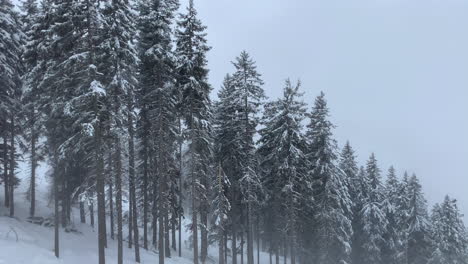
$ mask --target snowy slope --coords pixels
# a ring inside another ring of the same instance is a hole
[[[75,226],[80,233],[67,233],[60,229],[60,259],[55,258],[53,250],[54,244],[54,227],[46,227],[26,222],[29,210],[29,203],[25,195],[29,182],[27,178],[28,170],[24,169],[18,174],[22,180],[19,188],[15,190],[15,218],[8,217],[10,211],[3,206],[3,186],[0,187],[0,264],[53,264],[57,263],[78,264],[89,264],[98,263],[97,246],[97,232],[88,224],[81,224],[79,220],[79,212],[77,208],[73,209],[72,216]],[[46,176],[46,168],[40,167],[38,173],[37,186],[37,202],[36,215],[45,217],[52,216],[53,203],[49,204],[48,191],[50,186]],[[184,245],[189,233],[183,233],[183,258],[175,257],[165,259],[167,264],[185,264],[194,263],[191,259],[192,253]],[[106,263],[117,263],[117,243],[109,238],[106,253]],[[141,263],[158,263],[157,252],[141,249]],[[128,248],[124,242],[124,263],[134,263],[134,251]],[[209,250],[209,259],[216,264],[217,256],[217,248],[212,246]],[[261,263],[268,263],[268,255],[262,252],[261,257]],[[129,233],[124,229],[124,237]],[[174,251],[172,255],[178,255]],[[24,168],[28,166],[20,166]]]

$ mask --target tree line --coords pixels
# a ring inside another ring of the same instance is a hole
[[[25,0],[21,5],[21,12],[16,11],[10,0],[0,0],[0,171],[4,192],[4,204],[14,217],[14,192],[19,183],[15,170],[21,157],[26,157],[30,166],[28,198],[31,218],[36,214],[36,173],[39,162],[48,161],[53,186],[51,193],[54,204],[55,254],[59,258],[59,228],[72,229],[71,210],[79,207],[80,222],[98,226],[99,263],[104,264],[108,238],[118,240],[118,263],[123,263],[123,243],[134,249],[135,261],[140,262],[140,248],[158,251],[160,264],[173,255],[182,255],[182,233],[185,228],[191,235],[189,242],[195,264],[208,262],[208,246],[213,243],[219,249],[218,263],[260,263],[260,251],[268,252],[270,263],[294,263],[431,264],[451,264],[468,263],[466,230],[456,200],[447,197],[430,212],[418,178],[405,173],[401,178],[391,166],[384,180],[374,153],[362,167],[348,141],[340,151],[334,136],[325,94],[321,93],[310,108],[303,102],[300,82],[285,81],[282,97],[274,100],[268,99],[264,91],[264,83],[253,59],[245,50],[232,62],[233,71],[226,75],[216,101],[210,99],[212,88],[208,81],[207,53],[210,49],[207,43],[206,28],[198,17],[193,1],[179,14],[179,0],[111,0],[103,1],[81,0]]]

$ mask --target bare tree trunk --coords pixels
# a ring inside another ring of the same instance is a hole
[[[165,244],[165,256],[169,258],[171,257],[170,244],[169,225],[168,212],[167,205],[168,207],[167,203],[165,206],[164,223],[164,228]]]
[[[109,187],[109,194],[108,192],[109,200],[109,207],[110,223],[110,227],[111,239],[115,240],[115,233],[114,228],[115,230],[114,216],[115,212],[114,211],[114,199],[113,180],[113,165],[112,160],[113,160],[111,152],[109,152],[109,163],[108,165],[109,169],[109,173],[108,177],[109,177],[108,183]]]
[[[128,220],[128,234],[129,232],[128,239],[128,248],[132,248],[133,240],[133,234],[132,236],[133,228],[133,210],[131,210],[132,208],[132,198],[130,194],[129,195],[129,203]]]
[[[244,264],[244,231],[242,230],[240,234],[241,238],[241,243],[240,241],[241,245],[240,251],[241,259],[241,264]]]
[[[102,151],[102,135],[101,126],[99,123],[96,127],[96,176],[96,180],[98,216],[98,238],[99,260],[99,264],[105,264],[105,258],[106,236],[106,230],[105,223],[106,219],[105,210],[105,194],[104,187],[105,183],[104,176],[104,159]]]
[[[224,263],[227,263],[228,261],[228,238],[227,231],[224,231]]]
[[[142,188],[143,194],[143,246],[145,250],[148,250],[148,191],[147,187],[148,183],[148,160],[147,146],[144,146],[145,150],[144,156],[143,159],[143,184]]]
[[[4,149],[3,153],[4,171],[4,201],[5,207],[9,207],[10,194],[9,193],[10,185],[9,181],[8,166],[9,161],[8,158],[8,145],[7,134],[7,130],[5,130],[3,138],[3,143]],[[6,124],[6,119],[5,122]]]
[[[283,244],[283,249],[284,255],[283,253],[284,257],[284,264],[287,264],[287,256],[288,252],[287,248],[287,244],[286,240],[287,240],[285,237]]]
[[[133,225],[134,229],[133,234],[134,234],[135,254],[135,261],[138,263],[140,263],[140,259],[139,240],[139,235],[138,224],[137,219],[138,219],[136,202],[135,195],[135,190],[133,187],[133,205],[132,203],[133,211]]]
[[[280,263],[279,254],[279,242],[280,241],[276,242],[275,251],[276,264],[279,264]]]
[[[158,219],[159,225],[159,242],[158,246],[159,256],[159,264],[164,264],[165,253],[164,238],[164,213],[165,215],[164,199],[165,195],[164,188],[163,172],[160,170],[158,170],[159,176],[159,181],[158,185],[159,189],[159,206],[158,206],[160,211],[158,217],[160,218]],[[161,159],[159,159],[160,163],[158,164],[161,169]]]
[[[123,223],[122,210],[122,173],[121,152],[121,148],[119,139],[116,140],[115,166],[116,199],[117,219],[117,229],[118,251],[118,264],[123,264],[123,232],[122,228],[123,226],[122,221]]]
[[[130,210],[132,212],[133,224],[133,229],[135,249],[135,261],[139,263],[140,262],[139,241],[138,223],[137,218],[138,220],[136,201],[135,178],[135,163],[134,140],[134,133],[133,114],[129,113],[128,117],[129,127],[129,165],[130,195],[131,199]],[[133,105],[131,101],[128,108],[133,109]]]
[[[152,222],[153,240],[153,246],[156,248],[158,248],[157,241],[158,243],[158,237],[157,214],[157,210],[156,191],[156,183],[153,183],[154,188],[153,192],[153,196],[152,215]]]
[[[196,205],[195,201],[195,197],[192,197],[192,208],[193,206],[192,213],[192,226],[193,242],[194,264],[198,264],[199,263],[198,246],[198,222]],[[194,189],[195,187],[196,186],[191,187]],[[195,183],[193,182],[192,184],[194,185]],[[194,191],[193,189],[192,192]]]
[[[232,240],[231,244],[232,252],[232,264],[237,264],[237,223],[234,221],[233,220],[232,227]]]
[[[220,239],[218,243],[219,249],[219,255],[218,260],[219,258],[219,264],[225,264],[224,259],[225,261],[224,246],[224,234],[221,234],[220,237]]]
[[[79,204],[80,206],[80,219],[81,223],[86,223],[85,210],[84,206],[84,202],[82,201],[81,200]]]
[[[259,225],[260,225],[259,221],[259,217],[257,214],[256,223],[256,231],[257,247],[257,264],[260,264],[260,229]]]
[[[11,120],[11,135],[10,133],[11,138],[11,142],[10,151],[11,151],[10,158],[10,168],[9,181],[10,189],[9,191],[10,199],[9,203],[10,207],[10,217],[14,216],[15,209],[14,204],[14,199],[15,179],[15,125],[14,118],[12,115]]]
[[[205,264],[206,262],[208,251],[208,229],[207,231],[208,223],[208,216],[207,212],[208,208],[207,209],[206,201],[203,201],[202,203],[200,215],[201,227],[201,260],[202,264]],[[203,176],[203,178],[202,185],[206,187],[207,187],[206,176]]]
[[[30,158],[31,172],[30,193],[30,215],[32,218],[35,214],[36,190],[36,140],[36,135],[34,126],[35,122],[35,109],[33,106],[31,120],[32,118],[31,133],[31,154]]]
[[[90,216],[90,223],[94,230],[94,203],[92,200],[89,206]]]
[[[177,251],[176,233],[176,221],[175,217],[176,217],[173,213],[171,216],[171,226],[172,242],[172,249],[175,251]]]
[[[57,162],[58,158],[56,156],[55,158],[54,179],[54,252],[56,257],[59,258],[59,211],[58,190],[58,173],[57,169],[58,165]]]

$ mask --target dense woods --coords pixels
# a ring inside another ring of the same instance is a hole
[[[398,175],[393,166],[384,172],[373,152],[365,164],[360,164],[349,141],[340,147],[334,136],[325,94],[309,88],[319,94],[309,107],[302,99],[304,89],[300,82],[285,80],[282,98],[268,99],[261,73],[251,55],[244,50],[232,62],[232,72],[227,73],[215,101],[208,78],[207,54],[210,50],[206,28],[198,17],[193,0],[185,7],[180,7],[178,0],[101,0],[25,0],[17,11],[9,0],[0,0],[0,181],[4,189],[3,201],[11,216],[15,215],[15,189],[19,183],[15,170],[20,159],[26,159],[30,167],[29,187],[30,217],[35,216],[36,172],[39,161],[50,164],[55,217],[55,254],[59,258],[59,228],[72,229],[71,210],[77,207],[81,222],[97,226],[99,263],[104,264],[108,238],[118,240],[118,263],[123,263],[123,246],[134,247],[135,262],[140,262],[140,250],[156,250],[159,255],[158,263],[163,264],[166,258],[182,255],[182,246],[190,247],[194,264],[211,262],[207,249],[213,245],[219,251],[217,263],[249,264],[260,263],[260,251],[269,253],[269,262],[278,264],[282,255],[285,263],[358,264],[468,264],[468,236],[456,200],[448,196],[429,210],[419,179],[415,174]],[[183,231],[191,234],[188,244],[181,243]]]

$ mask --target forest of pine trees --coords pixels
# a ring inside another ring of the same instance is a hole
[[[324,92],[320,93],[310,107],[304,101],[302,83],[285,80],[282,98],[268,99],[260,70],[249,53],[242,51],[232,62],[232,72],[227,73],[216,100],[212,101],[207,54],[210,50],[205,27],[199,18],[193,0],[181,9],[178,0],[113,0],[103,1],[81,0],[24,0],[18,11],[9,0],[0,0],[0,183],[4,189],[3,205],[15,216],[15,189],[19,183],[16,170],[19,160],[26,160],[30,167],[28,196],[31,218],[36,214],[36,173],[39,161],[50,165],[51,196],[54,203],[55,255],[60,258],[59,228],[72,228],[71,210],[79,208],[81,222],[97,226],[99,264],[104,264],[108,238],[118,240],[118,263],[123,263],[123,246],[134,247],[135,262],[140,262],[140,250],[156,250],[161,264],[173,255],[181,256],[183,245],[192,249],[194,264],[209,262],[208,249],[211,245],[219,250],[218,264],[259,264],[260,251],[269,253],[269,262],[279,264],[281,255],[290,264],[457,264],[468,263],[468,236],[456,201],[448,196],[429,211],[418,176],[405,173],[400,177],[392,166],[387,172],[380,168],[375,154],[371,154],[366,164],[359,164],[352,146],[347,141],[341,150],[333,135],[334,128]],[[187,244],[180,241],[183,231],[192,234]]]

